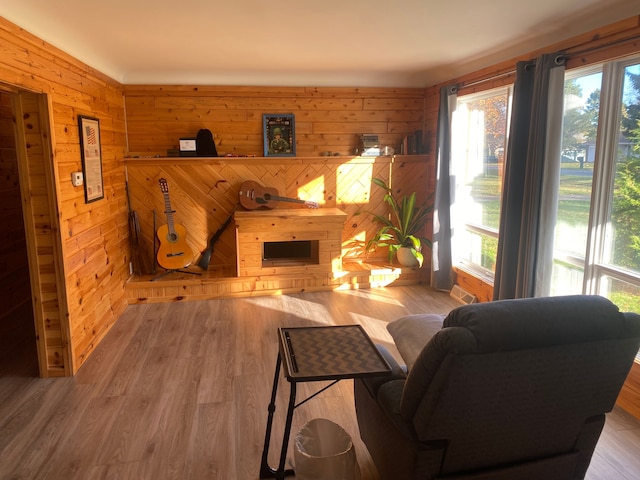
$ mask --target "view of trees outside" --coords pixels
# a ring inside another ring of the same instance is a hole
[[[496,259],[504,156],[508,125],[509,91],[505,89],[459,97],[453,124],[453,162],[456,179],[456,225],[464,225],[463,232],[456,231],[459,258],[494,272]],[[568,79],[565,83],[565,103],[558,211],[555,238],[555,257],[552,284],[552,295],[582,293],[592,196],[592,187],[598,128],[602,78],[600,71]],[[628,66],[625,70],[615,163],[614,181],[608,214],[602,263],[630,272],[631,276],[640,275],[640,64]],[[601,294],[609,297],[622,309],[640,311],[640,286],[604,274],[600,279]]]
[[[552,294],[575,294],[582,293],[583,287],[584,265],[587,247],[589,218],[591,206],[591,198],[599,106],[600,102],[600,88],[603,75],[599,72],[592,74],[566,80],[564,90],[564,107],[561,164],[557,218],[555,231],[554,260],[551,287]]]
[[[500,208],[509,104],[509,89],[503,88],[497,91],[459,98],[453,122],[453,154],[454,174],[456,178],[456,206],[457,224],[466,226],[463,230],[455,232],[454,248],[461,259],[490,271],[495,271],[500,215]]]
[[[640,65],[625,68],[625,83],[622,95],[622,109],[619,120],[620,136],[616,161],[616,175],[613,195],[612,222],[612,234],[613,244],[611,250],[611,261],[614,265],[640,273]]]
[[[584,258],[586,254],[593,171],[600,102],[601,72],[591,75],[567,80],[565,84],[565,113],[564,117],[560,193],[556,231],[556,259],[554,267],[553,294],[582,292]],[[609,218],[605,234],[605,247],[602,262],[635,273],[640,273],[640,65],[633,65],[625,69],[620,118],[618,124],[615,162],[614,181]],[[601,294],[609,296],[620,306],[626,305],[629,309],[640,307],[640,288],[622,281],[604,276],[601,282],[603,289]],[[573,264],[567,260],[573,257],[579,261]],[[591,91],[583,91],[590,86]]]
[[[615,178],[612,202],[611,220],[606,238],[611,241],[611,246],[607,250],[609,257],[605,261],[636,274],[640,274],[640,64],[626,67],[622,101],[622,107],[619,120],[619,139],[616,160]],[[603,278],[603,285],[608,291],[612,299],[623,309],[640,311],[640,286],[630,284],[611,278]]]

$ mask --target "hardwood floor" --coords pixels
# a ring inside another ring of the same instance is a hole
[[[385,325],[405,313],[430,312],[444,313],[458,305],[446,295],[418,286],[176,303],[160,303],[130,306],[89,360],[74,378],[42,379],[12,374],[0,376],[0,479],[70,480],[213,479],[236,480],[257,479],[277,350],[276,329],[280,326],[296,326],[361,323],[377,343],[382,343],[395,352]],[[609,417],[587,476],[589,480],[640,479],[640,423],[617,408]],[[339,424],[353,437],[363,480],[379,479],[368,454],[358,437],[351,381],[343,381],[296,409],[289,455],[293,459],[293,437],[304,423],[315,417],[325,417]],[[269,463],[276,463],[286,407],[287,385],[281,382]],[[300,384],[300,395],[315,393],[324,383]]]

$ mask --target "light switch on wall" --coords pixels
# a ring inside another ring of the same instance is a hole
[[[71,175],[71,179],[73,186],[81,186],[83,183],[83,173],[81,172],[73,172]]]

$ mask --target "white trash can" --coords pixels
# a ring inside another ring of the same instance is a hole
[[[360,480],[360,472],[353,443],[351,437],[342,427],[327,419],[318,418],[310,421],[304,425],[296,435],[294,455],[296,480]]]

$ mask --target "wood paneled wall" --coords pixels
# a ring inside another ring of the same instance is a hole
[[[53,230],[62,253],[62,265],[55,267],[51,261],[51,250],[55,245],[37,250],[38,259],[63,272],[39,271],[40,276],[55,282],[56,273],[62,275],[65,305],[60,306],[67,315],[58,322],[44,315],[41,327],[47,330],[49,337],[61,339],[56,350],[49,351],[46,366],[40,373],[45,376],[74,374],[126,307],[124,284],[128,277],[128,248],[127,215],[123,161],[126,147],[124,109],[121,85],[0,17],[0,42],[2,49],[0,60],[0,82],[18,91],[23,90],[46,95],[48,107],[44,113],[50,125],[51,132],[44,132],[44,137],[53,147],[51,158],[44,157],[45,162],[52,161],[53,184],[40,186],[49,190],[56,210],[60,212],[59,229]],[[79,114],[100,118],[105,194],[105,199],[85,205],[83,188],[71,185],[71,172],[82,171],[77,118]],[[61,333],[68,327],[69,337]]]
[[[170,200],[176,223],[182,224],[187,230],[186,240],[196,255],[196,262],[210,237],[225,221],[237,203],[241,183],[246,180],[253,180],[265,186],[276,188],[281,196],[318,202],[321,208],[339,208],[347,214],[342,237],[342,252],[346,259],[365,259],[364,243],[377,229],[368,211],[384,214],[388,209],[383,200],[384,190],[372,186],[371,178],[379,177],[392,184],[399,195],[416,191],[419,201],[426,200],[434,182],[434,160],[432,154],[423,156],[366,157],[224,158],[197,159],[185,158],[127,158],[125,162],[128,174],[132,208],[138,213],[141,229],[141,247],[150,265],[153,258],[153,245],[155,232],[159,226],[166,223],[163,199],[157,180],[164,177],[169,185]],[[211,267],[235,267],[237,251],[232,224],[215,244],[211,262]],[[369,259],[386,259],[386,250],[370,252]],[[293,203],[281,203],[274,206],[295,207]],[[431,263],[427,257],[425,269]],[[154,209],[157,223],[154,228]],[[430,224],[426,231],[430,238]]]
[[[189,174],[162,171],[146,172],[154,181],[135,194],[148,214],[149,194],[157,195],[157,174],[167,174],[170,179],[185,183],[183,191],[205,193],[211,208],[198,228],[203,235],[193,236],[199,251],[213,228],[219,226],[237,199],[237,190],[230,195],[214,195],[238,185],[228,179],[260,179],[266,184],[277,178],[276,185],[284,192],[296,191],[301,181],[308,182],[311,175],[333,187],[320,193],[326,205],[350,204],[353,211],[357,202],[337,190],[336,177],[357,179],[358,166],[350,165],[347,156],[354,152],[361,134],[378,134],[381,144],[398,147],[405,135],[424,129],[424,91],[420,89],[297,88],[142,86],[124,87],[4,19],[0,19],[0,39],[3,45],[3,55],[0,61],[0,82],[15,88],[47,95],[51,128],[53,171],[52,197],[60,214],[59,238],[62,252],[62,271],[66,317],[62,321],[68,329],[68,345],[57,322],[43,325],[53,337],[60,338],[55,365],[48,363],[43,375],[73,374],[79,368],[125,307],[124,286],[129,274],[129,255],[123,159],[126,155],[165,156],[168,150],[177,148],[178,138],[195,135],[200,128],[208,128],[214,133],[219,153],[242,156],[262,154],[262,113],[295,113],[296,119],[297,155],[318,156],[325,152],[340,153],[341,157],[320,158],[309,171],[309,163],[292,167],[285,160],[284,166],[244,165],[230,177],[215,167],[212,186],[200,180],[197,167]],[[89,204],[84,203],[83,188],[71,186],[71,173],[82,169],[76,117],[81,114],[100,118],[105,199]],[[422,181],[418,188],[433,182],[423,158],[419,173],[409,168],[403,169],[413,181],[410,188]],[[221,245],[214,261],[229,262]],[[153,231],[146,219],[146,242],[152,243]],[[367,193],[370,185],[363,185],[356,197]],[[389,175],[388,165],[382,165],[382,175]],[[147,178],[137,177],[138,183],[149,183]],[[196,195],[195,204],[201,208],[203,204]],[[424,149],[429,152],[434,146],[427,144]],[[352,222],[352,229],[360,228]]]
[[[397,147],[403,136],[422,128],[426,157],[419,184],[433,188],[435,138],[439,85],[426,89],[328,88],[279,88],[192,86],[123,86],[0,17],[0,83],[46,95],[51,132],[53,177],[52,197],[60,214],[58,236],[62,249],[65,309],[69,316],[61,321],[69,327],[70,345],[61,344],[60,358],[65,358],[64,349],[71,351],[70,360],[47,371],[42,375],[72,374],[79,368],[125,307],[124,285],[128,277],[129,252],[123,158],[126,153],[136,156],[166,156],[168,150],[177,148],[178,138],[195,135],[200,128],[209,128],[214,134],[219,153],[242,156],[263,154],[262,113],[293,113],[296,117],[297,156],[322,158],[300,166],[285,165],[233,166],[235,178],[260,178],[267,183],[272,179],[285,192],[297,192],[301,183],[310,175],[319,178],[360,167],[351,165],[347,156],[353,154],[362,133],[378,134],[382,143]],[[237,184],[214,183],[226,178],[218,166],[210,166],[212,186],[205,182],[195,183],[205,189],[189,186],[203,168],[189,167],[188,174],[169,171],[162,164],[134,179],[140,186],[138,205],[149,209],[152,189],[155,199],[157,175],[168,174],[194,196],[206,194],[209,202],[201,231],[208,233],[223,220],[234,194],[218,196],[213,189],[224,190]],[[85,205],[82,188],[71,186],[70,173],[81,169],[77,119],[78,114],[99,117],[101,128],[105,199]],[[638,16],[544,49],[546,51],[564,49],[578,53],[587,46],[616,42],[640,32]],[[469,83],[499,74],[507,75],[471,88],[480,89],[510,81],[508,72],[513,70],[516,60],[533,58],[541,52],[532,53],[453,80],[446,83]],[[622,43],[588,54],[574,54],[568,67],[595,61],[607,51],[608,57],[638,51],[637,41]],[[409,191],[416,188],[411,169],[404,169],[399,162],[393,178],[405,178],[394,183]],[[321,192],[328,205],[341,206],[336,192]],[[317,157],[324,152],[341,153],[333,167],[327,158]]]
[[[177,86],[124,86],[129,150],[132,155],[154,155],[167,156],[169,149],[177,149],[180,137],[194,137],[200,128],[207,128],[213,133],[219,155],[263,156],[263,137],[262,114],[295,114],[297,156],[319,156],[325,152],[353,155],[361,134],[377,134],[382,145],[398,147],[404,136],[425,129],[424,116],[424,89],[396,88],[332,88]],[[426,143],[424,153],[430,153],[434,145]]]
[[[424,89],[363,88],[245,87],[129,85],[124,87],[129,151],[132,157],[166,156],[169,149],[177,149],[179,138],[193,136],[203,127],[212,131],[220,158],[214,160],[166,159],[127,159],[132,204],[140,215],[145,249],[150,250],[153,242],[152,209],[156,209],[157,222],[165,223],[157,181],[162,176],[169,178],[176,214],[189,231],[193,251],[202,252],[208,238],[224,221],[236,202],[240,183],[244,180],[256,180],[264,185],[277,188],[281,195],[317,201],[323,207],[339,207],[349,215],[343,234],[343,249],[346,256],[352,258],[363,257],[362,240],[375,229],[368,215],[357,215],[362,209],[385,212],[381,191],[371,191],[371,176],[390,179],[392,160],[352,157],[362,134],[377,134],[381,145],[391,145],[398,151],[403,137],[427,129],[424,122]],[[262,115],[266,113],[291,113],[295,115],[297,158],[263,157],[263,134]],[[433,154],[418,157],[406,157],[394,162],[394,186],[405,192],[417,191],[423,199],[434,186]],[[224,234],[214,249],[212,265],[234,264],[236,252],[233,231]],[[433,143],[423,143],[425,154],[433,150]],[[326,151],[335,154],[329,157],[322,156]],[[384,256],[385,252],[375,252],[374,256]]]

